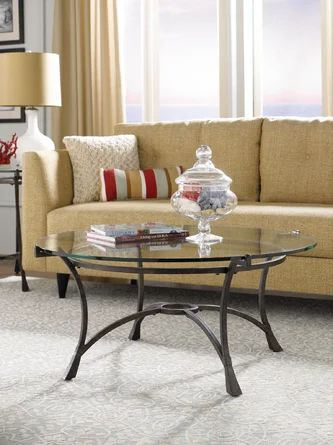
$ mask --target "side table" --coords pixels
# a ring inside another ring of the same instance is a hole
[[[22,266],[22,248],[21,229],[20,214],[19,191],[19,187],[22,183],[22,170],[17,168],[16,169],[12,169],[0,166],[0,173],[7,175],[5,176],[0,176],[0,184],[6,184],[14,186],[15,194],[15,201],[16,223],[16,254],[1,255],[0,259],[12,258],[14,257],[16,259],[15,264],[15,273],[18,274],[20,273],[21,277],[22,291],[25,292],[30,291],[27,281],[25,273]]]

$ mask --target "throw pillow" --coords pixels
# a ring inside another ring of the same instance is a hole
[[[177,186],[175,180],[183,171],[182,166],[170,168],[160,168],[140,170],[100,169],[101,187],[101,201],[155,198],[165,199],[170,198],[173,193],[177,190]]]
[[[63,141],[69,153],[73,169],[74,187],[74,193],[73,204],[95,201],[99,201],[100,189],[99,172],[101,168],[109,168],[132,169],[139,168],[139,161],[136,137],[133,135],[119,135],[115,136],[66,136]]]

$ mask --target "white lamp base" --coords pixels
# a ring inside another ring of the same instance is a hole
[[[16,154],[16,159],[18,166],[22,168],[22,161],[24,152],[33,151],[47,151],[54,150],[55,148],[54,142],[48,137],[41,133],[38,126],[38,110],[35,108],[27,108],[25,112],[26,114],[28,127],[26,132],[18,138],[17,143],[18,148]]]

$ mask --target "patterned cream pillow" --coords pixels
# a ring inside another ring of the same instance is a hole
[[[74,187],[74,194],[73,203],[76,204],[100,200],[100,168],[107,168],[134,169],[139,168],[139,161],[136,137],[133,135],[117,135],[115,136],[68,136],[64,137],[63,141],[69,153],[73,169]]]

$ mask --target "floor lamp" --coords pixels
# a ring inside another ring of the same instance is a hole
[[[18,164],[22,167],[22,155],[26,151],[53,150],[55,147],[53,141],[48,137],[41,133],[38,126],[38,111],[36,107],[61,106],[60,67],[58,54],[49,53],[17,52],[10,52],[6,53],[0,53],[0,106],[22,106],[26,107],[27,129],[25,133],[18,138],[17,145],[18,145],[17,156]]]

